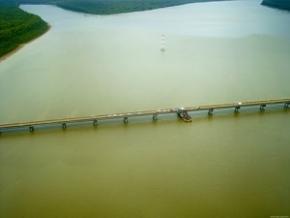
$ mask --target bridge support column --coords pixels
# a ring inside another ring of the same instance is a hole
[[[62,128],[63,130],[67,129],[67,124],[65,123],[62,124]]]
[[[34,132],[34,127],[33,126],[29,126],[29,132],[32,132],[30,133]]]
[[[284,104],[284,108],[286,111],[289,107],[290,102]]]
[[[214,109],[212,108],[211,107],[208,111],[208,115],[210,116],[214,115],[213,114]]]
[[[158,114],[153,114],[153,118],[152,116],[153,121],[157,121],[158,119]]]
[[[123,119],[123,123],[126,124],[128,124],[129,120],[128,121],[128,117],[124,117]]]
[[[260,112],[264,112],[265,110],[266,104],[262,104],[261,106],[260,104]]]
[[[93,122],[93,126],[96,127],[98,124],[98,120],[94,120]]]
[[[240,106],[236,106],[235,109],[234,113],[235,111],[235,113],[239,113]]]

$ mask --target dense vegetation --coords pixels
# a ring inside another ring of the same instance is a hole
[[[189,3],[199,2],[218,1],[223,1],[221,0],[0,0],[1,1],[11,2],[15,2],[18,4],[24,3],[37,4],[53,4],[66,9],[83,12],[87,13],[100,14],[111,14],[128,12],[137,11],[147,10],[166,7],[171,6],[179,5]]]
[[[16,48],[20,45],[31,40],[48,30],[48,26],[40,17],[25,12],[20,9],[14,4],[0,4],[0,57],[8,53]]]
[[[136,11],[140,11],[160,8],[178,5],[189,3],[200,2],[207,2],[211,0],[62,0],[64,1],[59,1],[55,4],[63,8],[71,10],[89,13],[98,14],[109,14],[122,13]],[[214,0],[219,1],[221,0]]]
[[[290,10],[290,0],[263,0],[262,4],[265,5],[278,8],[281,9]]]

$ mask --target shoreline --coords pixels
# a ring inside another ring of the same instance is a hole
[[[16,53],[27,45],[31,43],[44,35],[51,29],[51,26],[48,24],[47,23],[48,27],[47,30],[40,35],[24,43],[19,44],[16,48],[7,53],[0,57],[0,64],[8,59]]]
[[[166,8],[184,5],[189,4],[202,3],[215,2],[232,1],[236,1],[234,0],[184,0],[183,2],[167,4],[161,3],[157,7],[156,5],[144,7],[144,6],[135,5],[135,7],[129,7],[123,8],[121,4],[121,6],[119,6],[119,10],[115,10],[113,6],[115,5],[113,4],[109,5],[109,7],[105,9],[101,10],[98,9],[80,5],[75,5],[63,2],[61,2],[54,4],[56,6],[65,10],[81,13],[96,15],[105,15],[103,16],[109,15],[113,15],[130,13],[137,12],[148,11]],[[98,4],[93,4],[94,7]]]

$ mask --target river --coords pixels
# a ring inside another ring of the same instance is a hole
[[[25,46],[0,64],[0,123],[77,116],[81,116],[150,109],[286,97],[290,97],[290,13],[262,6],[259,1],[244,1],[199,3],[142,12],[102,16],[77,13],[46,5],[21,5],[22,9],[40,16],[51,25],[51,29],[44,35]],[[69,128],[65,131],[59,130],[36,131],[32,133],[3,134],[0,138],[0,217],[127,217],[167,217],[251,217],[290,216],[290,176],[289,172],[290,158],[290,122],[289,111],[275,110],[262,113],[244,110],[239,115],[221,114],[208,118],[206,114],[193,117],[193,122],[189,124],[173,119],[164,118],[155,123],[150,121],[130,123],[126,126],[118,123],[101,125],[97,127]]]

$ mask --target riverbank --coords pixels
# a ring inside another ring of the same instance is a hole
[[[16,53],[26,45],[34,41],[42,36],[47,32],[50,30],[51,26],[49,25],[48,24],[48,29],[42,34],[32,39],[31,40],[24,43],[20,44],[14,49],[7,53],[1,56],[0,57],[0,64],[3,60],[4,61]]]
[[[224,0],[141,0],[143,1],[135,0],[10,0],[16,4],[49,4],[58,6],[65,9],[80,12],[95,14],[114,14],[149,10],[174,6],[191,3],[205,2],[220,1],[226,1]],[[235,1],[233,0],[226,0],[229,1]],[[3,0],[0,0],[0,4]]]
[[[49,30],[49,25],[38,16],[28,13],[22,10],[16,5],[10,4],[12,5],[4,5],[0,4],[0,61],[4,60],[12,54],[13,54],[18,50],[23,47],[23,45],[37,38]]]

